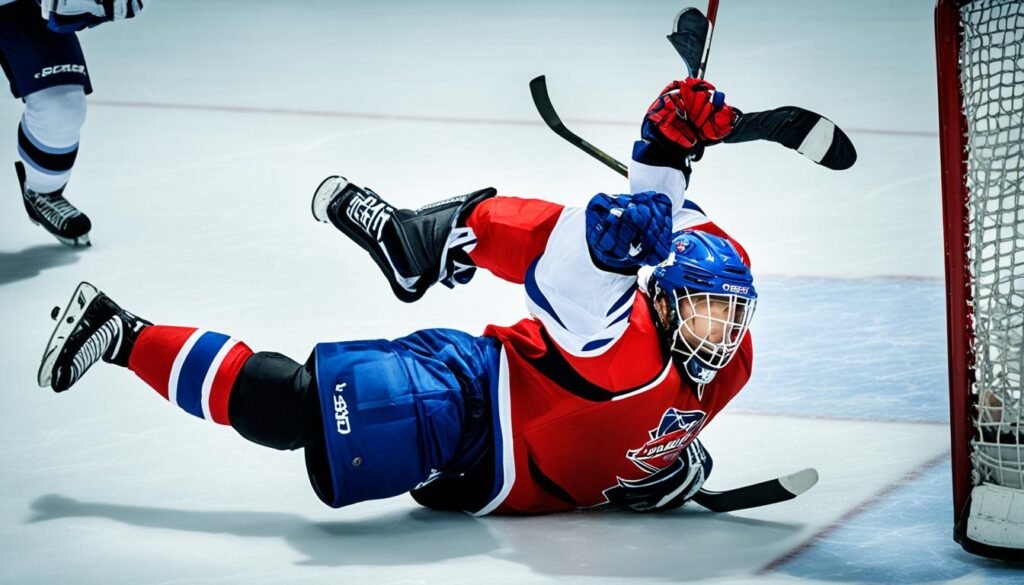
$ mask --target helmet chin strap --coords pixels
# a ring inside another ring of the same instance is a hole
[[[703,386],[711,381],[717,373],[717,370],[713,370],[706,367],[697,360],[692,354],[685,361],[686,374],[694,381]]]
[[[689,382],[698,400],[702,400],[706,385],[711,382],[717,373],[717,370],[712,370],[707,368],[691,355],[687,356],[676,351],[670,351],[671,358],[675,364],[676,368],[683,373],[682,377]]]
[[[687,377],[694,383],[696,396],[698,400],[702,400],[705,386],[711,382],[717,374],[718,370],[710,368],[701,362],[694,353],[686,353],[678,351],[674,348],[678,341],[679,334],[677,332],[674,336],[672,354],[678,368],[684,371]]]

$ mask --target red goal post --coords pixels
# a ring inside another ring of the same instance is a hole
[[[1024,0],[938,0],[935,12],[946,274],[954,518],[954,538],[968,551],[992,558],[1024,559],[1024,429],[1022,391],[1024,360],[1024,119]]]

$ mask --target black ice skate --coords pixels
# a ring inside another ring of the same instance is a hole
[[[26,187],[24,165],[20,162],[15,162],[16,170],[23,197],[25,208],[32,222],[43,227],[61,242],[72,247],[91,246],[88,234],[91,229],[90,219],[63,197],[63,187],[50,193],[38,193]]]
[[[152,324],[124,310],[88,282],[82,282],[78,286],[64,310],[54,307],[51,316],[58,322],[43,355],[37,379],[40,387],[51,387],[56,393],[66,390],[81,378],[89,368],[101,358],[107,362],[126,367],[134,343],[143,327]]]
[[[395,208],[370,189],[361,188],[338,176],[331,176],[324,180],[317,189],[312,200],[312,213],[318,221],[332,224],[368,252],[386,277],[395,295],[404,302],[412,302],[421,298],[429,287],[438,281],[450,287],[468,282],[476,271],[468,255],[476,241],[472,231],[460,225],[477,203],[497,194],[493,187],[428,205],[415,211]]]

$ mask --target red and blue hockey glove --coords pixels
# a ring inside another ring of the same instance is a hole
[[[688,152],[699,146],[705,146],[719,142],[731,132],[740,114],[738,110],[726,104],[724,93],[716,91],[714,86],[708,82],[693,77],[680,81],[675,81],[667,85],[648,110],[642,126],[642,134],[644,138],[674,145]]]
[[[586,210],[586,239],[593,259],[600,268],[609,268],[615,271],[638,268],[643,265],[656,265],[669,256],[672,230],[672,218],[671,201],[667,195],[651,191],[630,195],[609,196],[600,192],[591,199]]]

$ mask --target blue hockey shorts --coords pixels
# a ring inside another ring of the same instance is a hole
[[[57,34],[48,28],[46,20],[41,18],[39,4],[31,0],[18,0],[0,7],[0,63],[9,81],[12,94],[18,99],[44,89],[60,85],[81,85],[87,95],[93,91],[81,46],[74,33]]]
[[[500,349],[498,340],[446,329],[428,329],[394,340],[368,340],[317,344],[315,351],[316,378],[323,418],[326,456],[329,464],[330,484],[314,481],[314,488],[323,501],[334,508],[366,500],[385,498],[405,493],[437,475],[471,469],[493,454],[491,399],[497,385]]]

